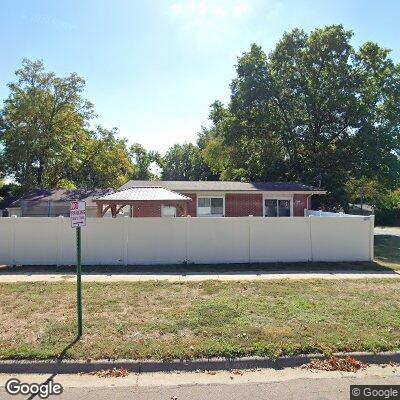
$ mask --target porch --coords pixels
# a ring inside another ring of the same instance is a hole
[[[163,217],[188,216],[188,204],[191,200],[191,198],[175,192],[159,187],[139,187],[124,190],[101,197],[94,200],[97,205],[97,217],[103,218],[109,210],[113,218],[116,218],[119,213],[122,212],[125,207],[129,207],[129,215],[131,218],[136,217]]]

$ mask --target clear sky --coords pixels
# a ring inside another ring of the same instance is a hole
[[[353,45],[357,46],[370,39],[392,50],[392,58],[398,63],[400,58],[399,42],[400,36],[400,0],[346,0],[313,1],[259,0],[149,0],[145,1],[121,0],[0,0],[0,99],[4,99],[8,92],[6,84],[14,79],[13,73],[21,64],[22,58],[43,59],[47,68],[62,76],[74,71],[86,79],[85,96],[94,103],[98,117],[96,122],[106,127],[118,127],[121,136],[128,138],[130,143],[139,142],[147,148],[164,152],[175,142],[194,141],[202,125],[207,125],[209,106],[216,98],[226,102],[229,98],[229,85],[235,74],[234,67],[238,55],[247,50],[252,42],[260,43],[266,52],[270,51],[285,31],[298,27],[307,31],[329,24],[341,24],[354,32]]]

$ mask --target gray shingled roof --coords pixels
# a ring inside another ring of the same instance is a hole
[[[119,190],[123,190],[134,187],[147,187],[158,186],[163,187],[169,190],[181,192],[202,191],[269,191],[312,192],[320,192],[325,193],[325,190],[313,186],[295,182],[242,182],[220,181],[154,181],[132,180],[122,186]]]
[[[109,189],[37,189],[29,191],[26,195],[16,200],[7,206],[7,208],[16,208],[20,207],[22,201],[28,201],[37,202],[41,201],[62,202],[68,202],[73,200],[77,200],[86,201],[87,206],[97,206],[93,201],[94,198],[100,197],[114,192],[113,189],[107,188]]]
[[[8,208],[10,204],[11,204],[17,200],[18,198],[14,196],[13,197],[9,197],[3,198],[5,199],[0,198],[0,210],[4,210]]]
[[[113,193],[107,195],[102,197],[97,198],[97,200],[106,201],[181,201],[181,200],[185,201],[192,200],[188,197],[180,194],[166,189],[161,187],[136,187],[127,189]]]

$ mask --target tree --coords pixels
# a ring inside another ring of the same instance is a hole
[[[22,190],[21,186],[17,185],[14,183],[1,183],[0,186],[0,198],[6,199],[6,198],[15,196],[17,197],[22,195]]]
[[[92,104],[82,98],[84,80],[75,74],[60,79],[53,73],[45,71],[42,61],[23,60],[22,68],[16,71],[18,82],[9,84],[10,93],[0,113],[0,160],[4,169],[1,173],[12,177],[25,191],[32,188],[118,187],[127,181],[138,169],[132,163],[126,140],[118,139],[116,128],[108,130],[99,126],[91,130],[89,124],[94,115]]]
[[[116,138],[117,133],[117,129],[108,130],[97,126],[97,130],[90,133],[85,141],[80,144],[81,148],[79,150],[80,158],[77,168],[71,172],[71,180],[77,182],[77,185],[82,187],[117,188],[124,184],[134,172],[136,170],[136,166],[132,164],[125,140]]]
[[[400,146],[400,99],[400,65],[396,65],[388,58],[389,50],[381,48],[376,43],[366,42],[355,56],[357,72],[360,77],[360,100],[362,104],[362,114],[358,133],[356,137],[359,156],[356,166],[355,176],[359,179],[366,177],[370,179],[378,179],[382,185],[389,189],[395,189],[399,186],[400,176],[399,166]]]
[[[13,178],[25,188],[38,187],[56,187],[59,181],[64,178],[64,170],[66,165],[76,163],[75,156],[75,148],[79,147],[79,143],[87,138],[87,134],[84,129],[93,115],[93,108],[91,103],[83,99],[81,95],[84,87],[84,80],[75,74],[62,78],[57,77],[54,73],[45,72],[42,61],[34,61],[24,60],[22,68],[16,71],[17,82],[9,84],[10,93],[0,114],[0,141],[3,147],[2,151],[5,173]]]
[[[215,174],[212,173],[210,169],[203,160],[201,148],[191,143],[185,143],[181,145],[176,144],[168,150],[162,161],[162,172],[161,176],[163,180],[181,180],[185,181],[190,180],[211,180],[215,179]],[[201,139],[199,139],[199,144],[201,145]]]
[[[285,34],[271,53],[267,56],[260,46],[253,44],[249,52],[245,53],[238,59],[237,74],[231,85],[231,101],[226,108],[220,102],[213,103],[210,116],[213,125],[210,129],[212,138],[204,153],[211,153],[223,149],[229,153],[213,165],[224,179],[247,180],[297,180],[309,183],[316,183],[316,176],[323,176],[323,185],[330,191],[326,201],[347,207],[348,197],[345,187],[347,181],[352,177],[367,176],[371,179],[382,179],[397,187],[400,176],[399,151],[399,112],[400,69],[388,57],[388,51],[368,42],[357,53],[350,44],[352,33],[339,25],[317,29],[308,35],[297,29]]]
[[[153,180],[158,177],[150,171],[150,167],[152,163],[160,164],[161,160],[160,156],[158,152],[151,151],[147,151],[142,145],[136,143],[130,147],[130,155],[136,167],[131,176],[132,179],[145,180]]]

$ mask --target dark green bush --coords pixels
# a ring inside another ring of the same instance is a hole
[[[400,189],[396,189],[398,190],[388,192],[388,193],[381,197],[375,206],[375,224],[378,225],[396,226],[400,226]]]
[[[390,226],[400,226],[400,209],[396,208],[397,209],[383,209],[375,210],[375,225]]]

